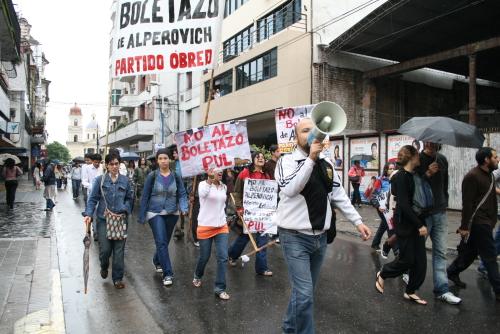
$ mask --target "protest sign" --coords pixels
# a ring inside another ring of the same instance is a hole
[[[251,158],[247,132],[246,121],[241,121],[220,123],[199,128],[180,132],[175,134],[175,140],[177,147],[183,177],[188,177],[201,174],[211,168],[233,168],[235,159],[250,160]]]
[[[184,72],[196,70],[213,69],[217,60],[218,50],[220,43],[221,27],[224,11],[224,0],[170,0],[166,1],[154,0],[120,0],[116,2],[111,44],[111,72],[113,77],[119,77],[166,72]]]
[[[245,229],[244,233],[257,233],[255,232],[277,234],[276,216],[278,187],[277,182],[273,180],[255,179],[245,179],[243,201],[244,215],[243,215],[248,231]]]
[[[288,153],[292,152],[295,146],[296,135],[295,130],[295,126],[302,118],[309,117],[312,110],[316,105],[306,105],[304,106],[299,106],[276,109],[275,116],[277,139],[278,145],[281,153]],[[329,146],[329,139],[327,135],[324,142],[326,144],[325,149],[326,151]]]

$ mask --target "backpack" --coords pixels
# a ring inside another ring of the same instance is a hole
[[[415,190],[413,196],[413,203],[412,207],[415,213],[419,216],[427,216],[431,210],[433,206],[434,200],[432,190],[430,184],[424,179],[419,175],[416,172],[413,176]]]

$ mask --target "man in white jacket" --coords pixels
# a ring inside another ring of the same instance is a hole
[[[284,156],[279,160],[275,172],[275,176],[280,189],[280,199],[277,210],[279,233],[285,260],[288,268],[292,288],[290,300],[282,328],[285,333],[314,333],[313,310],[313,293],[324,257],[327,243],[327,235],[326,231],[330,229],[332,214],[332,205],[340,210],[343,214],[359,231],[363,240],[369,239],[371,235],[370,229],[362,223],[362,218],[354,208],[341,185],[340,179],[335,171],[333,163],[321,153],[324,145],[315,139],[310,146],[307,140],[308,136],[314,125],[311,119],[305,117],[296,125],[297,147],[292,153]]]

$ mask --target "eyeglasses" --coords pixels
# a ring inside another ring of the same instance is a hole
[[[108,166],[118,166],[121,164],[118,162],[114,163],[108,163]]]

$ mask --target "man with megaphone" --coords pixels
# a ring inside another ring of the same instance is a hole
[[[334,168],[334,164],[322,153],[324,146],[322,142],[325,137],[342,131],[346,123],[346,117],[341,108],[331,102],[322,102],[313,109],[310,118],[304,118],[296,124],[297,146],[293,152],[282,157],[277,164],[275,176],[280,188],[280,199],[277,210],[279,233],[285,260],[287,264],[292,289],[289,303],[282,328],[285,333],[314,333],[313,312],[313,293],[324,257],[327,243],[333,241],[333,233],[335,226],[335,213],[333,208],[338,208],[343,214],[359,231],[363,240],[370,239],[371,230],[362,222],[362,218],[352,205]]]

